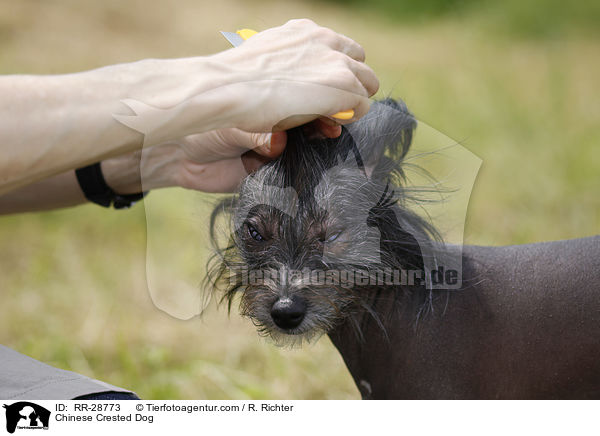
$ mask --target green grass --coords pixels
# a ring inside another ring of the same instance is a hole
[[[479,21],[495,34],[502,33],[511,37],[526,38],[559,38],[569,35],[577,34],[598,35],[600,18],[600,6],[599,2],[583,1],[576,1],[566,4],[558,0],[501,0],[374,0],[367,2],[356,0],[328,0],[329,2],[365,12],[374,12],[393,23],[421,26],[434,20],[442,21],[467,19],[466,24],[472,26],[474,21]]]
[[[381,96],[389,94],[404,98],[419,119],[462,143],[484,160],[473,192],[467,221],[466,238],[471,243],[500,245],[577,237],[598,233],[600,226],[600,83],[600,41],[594,32],[563,32],[531,38],[509,28],[499,33],[493,23],[513,13],[500,7],[461,14],[422,15],[417,24],[330,3],[222,1],[208,6],[186,0],[173,9],[167,2],[155,2],[150,9],[141,1],[80,2],[73,0],[39,2],[31,0],[18,2],[0,1],[0,72],[61,73],[147,57],[171,57],[210,53],[228,47],[216,31],[247,27],[261,29],[304,15],[353,37],[366,47],[368,61],[381,78]],[[0,293],[1,299],[0,342],[42,361],[133,389],[146,398],[359,398],[341,359],[326,338],[303,350],[280,350],[258,338],[250,322],[210,306],[203,318],[183,321],[168,316],[153,305],[145,283],[145,221],[142,206],[121,213],[89,205],[69,210],[0,218]],[[165,229],[165,237],[183,238],[179,226]],[[177,282],[176,271],[161,271],[164,283]],[[561,15],[557,7],[546,14]]]

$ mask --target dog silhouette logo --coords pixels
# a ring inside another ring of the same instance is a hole
[[[31,402],[22,401],[8,405],[2,405],[6,410],[6,428],[9,433],[14,433],[16,429],[48,429],[51,412],[43,407]]]

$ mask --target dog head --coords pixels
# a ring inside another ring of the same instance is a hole
[[[216,208],[211,223],[213,230],[217,217],[224,211],[228,212],[232,236],[227,246],[218,248],[209,276],[215,286],[223,287],[230,304],[236,293],[241,292],[241,312],[252,319],[260,332],[273,338],[277,344],[298,344],[327,332],[346,319],[356,323],[358,314],[372,313],[371,304],[376,293],[387,290],[395,295],[398,286],[381,279],[381,274],[392,273],[391,279],[402,280],[401,271],[423,269],[423,246],[436,232],[405,206],[415,195],[404,185],[403,160],[410,146],[416,122],[402,102],[387,99],[373,104],[369,113],[359,121],[344,127],[340,138],[330,139],[311,136],[302,128],[290,129],[286,148],[282,155],[247,177],[240,186],[239,193]]]

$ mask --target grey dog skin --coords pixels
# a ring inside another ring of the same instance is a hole
[[[375,303],[375,309],[385,319],[387,339],[379,326],[367,317],[363,330],[365,341],[358,341],[345,323],[329,333],[330,338],[340,352],[364,399],[600,399],[600,236],[580,239],[502,247],[464,246],[463,251],[463,289],[447,292],[449,297],[416,325],[384,301]]]
[[[347,128],[338,139],[316,139],[300,128],[288,132],[288,144],[281,157],[262,167],[243,181],[238,196],[219,205],[213,214],[212,229],[220,212],[231,212],[233,228],[228,246],[218,248],[208,279],[217,287],[224,282],[225,299],[231,303],[236,295],[241,294],[241,313],[251,318],[259,332],[281,345],[298,345],[327,333],[341,354],[364,399],[536,399],[600,398],[600,237],[507,247],[443,246],[435,229],[407,207],[424,192],[406,183],[404,169],[416,122],[403,103],[389,99],[373,104],[368,115]],[[424,283],[417,285],[313,282],[303,277],[288,281],[293,271],[371,271],[384,268],[420,271],[445,257],[463,268],[461,289],[431,289]],[[271,280],[246,283],[238,272],[242,267],[252,271],[277,271],[285,273]]]

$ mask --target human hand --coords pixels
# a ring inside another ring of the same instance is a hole
[[[159,145],[187,136],[213,130],[236,128],[249,132],[267,133],[286,130],[319,118],[342,124],[353,122],[367,113],[370,105],[369,97],[377,91],[379,84],[373,71],[364,63],[365,55],[362,47],[349,38],[307,20],[292,20],[284,25],[258,33],[238,47],[207,57],[164,60],[147,60],[115,67],[116,71],[103,71],[99,73],[135,78],[130,98],[119,100],[131,109],[128,114],[114,112],[113,117],[121,123],[143,134],[143,147]],[[334,113],[354,109],[354,117],[344,121],[331,118]]]
[[[320,116],[330,116],[342,110],[354,109],[355,117],[346,121],[335,120],[342,123],[355,121],[366,113],[369,107],[369,97],[377,91],[379,84],[374,72],[364,63],[365,55],[363,48],[352,40],[331,30],[317,25],[309,20],[292,20],[284,25],[258,33],[238,47],[213,56],[230,67],[230,75],[243,77],[243,82],[238,83],[239,107],[235,126],[248,131],[278,131],[304,124]]]
[[[250,133],[235,128],[210,131],[200,134],[190,135],[182,139],[103,161],[102,168],[107,184],[120,194],[128,194],[165,187],[175,186],[208,192],[232,192],[244,177],[281,153],[285,147],[287,136],[285,131],[271,133]],[[333,138],[340,135],[342,129],[338,124],[323,120],[316,120],[305,127],[314,134]]]

